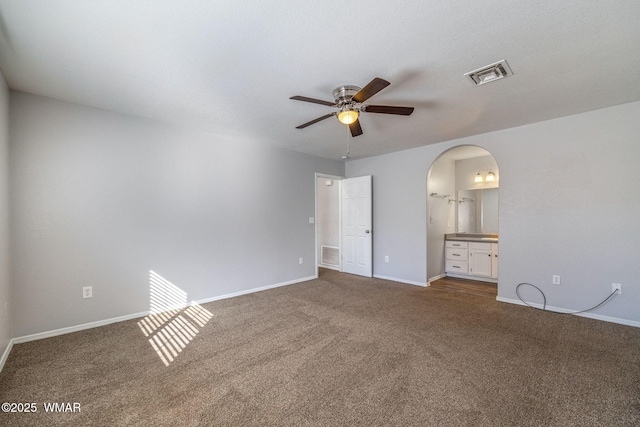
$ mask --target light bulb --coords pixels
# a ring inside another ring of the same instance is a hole
[[[348,125],[353,123],[357,120],[359,115],[357,110],[344,110],[339,113],[338,114],[338,118],[341,123]]]

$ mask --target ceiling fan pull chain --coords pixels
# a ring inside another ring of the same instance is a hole
[[[346,155],[349,156],[350,154],[350,143],[351,139],[350,136],[350,132],[348,131],[346,132],[347,144],[347,151]],[[348,127],[347,129],[349,129]]]

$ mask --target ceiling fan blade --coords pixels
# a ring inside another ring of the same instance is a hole
[[[307,97],[301,96],[293,96],[289,98],[289,99],[301,101],[308,102],[325,105],[328,106],[336,106],[336,103],[334,102],[325,101]]]
[[[390,85],[390,82],[380,78],[376,77],[369,83],[352,97],[352,100],[356,102],[361,103],[368,99],[386,87]]]
[[[406,116],[411,115],[414,110],[414,107],[393,106],[379,105],[366,105],[363,109],[363,111],[371,113],[396,114],[394,115],[404,115]]]
[[[349,127],[350,130],[353,138],[354,137],[364,134],[363,133],[359,120],[356,120],[356,121],[350,124]]]
[[[316,123],[332,116],[336,115],[336,113],[332,113],[325,115],[308,122],[303,124],[296,127],[296,129],[302,129],[306,127]]]

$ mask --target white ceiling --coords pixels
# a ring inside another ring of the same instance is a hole
[[[640,100],[640,0],[525,0],[407,0],[403,2],[331,0],[305,2],[290,0],[215,1],[211,0],[0,0],[0,68],[12,89],[169,122],[339,160],[350,142],[351,159],[381,154],[610,106]],[[333,111],[330,107],[290,100],[289,96],[300,95],[332,101],[332,89],[342,85],[364,85],[376,76],[391,81],[391,85],[370,99],[368,103],[414,106],[416,111],[409,117],[365,113],[360,116],[364,135],[351,139],[346,128],[333,117],[299,131],[296,126]],[[505,58],[515,74],[511,77],[475,88],[463,75],[467,72]]]

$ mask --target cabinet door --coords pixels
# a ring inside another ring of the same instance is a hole
[[[475,276],[492,277],[492,254],[490,250],[469,250],[469,274]]]

